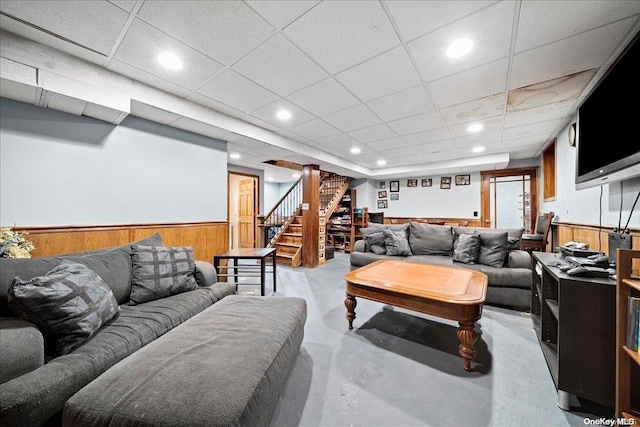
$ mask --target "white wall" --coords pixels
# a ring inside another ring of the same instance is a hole
[[[42,226],[84,224],[116,224],[206,221],[225,221],[227,214],[226,142],[221,141],[129,116],[119,126],[0,98],[0,223],[4,226]]]
[[[569,146],[566,127],[557,137],[556,148],[556,200],[541,204],[543,212],[553,211],[557,216],[557,221],[593,225],[597,225],[617,227],[620,221],[623,228],[627,222],[634,202],[640,191],[640,177],[625,181],[608,184],[602,186],[579,190],[575,190],[575,169],[576,147]],[[640,201],[630,218],[629,228],[640,228]],[[603,142],[603,149],[615,149],[615,147],[605,148],[606,142]],[[545,182],[541,181],[540,192]]]
[[[470,178],[470,185],[455,185],[455,174],[447,175],[451,177],[451,189],[440,189],[440,176],[418,176],[413,179],[418,179],[418,187],[407,187],[407,178],[397,179],[385,179],[386,190],[381,190],[379,184],[381,180],[357,180],[352,182],[351,187],[357,190],[357,207],[368,207],[370,212],[384,212],[385,216],[398,217],[431,217],[454,218],[474,218],[474,211],[480,214],[480,173],[471,173]],[[388,209],[378,209],[377,204],[379,191],[387,191]],[[399,181],[398,200],[391,201],[390,180]],[[422,178],[431,178],[433,186],[429,187],[421,187]]]
[[[268,182],[264,182],[264,200],[265,214],[269,212],[291,187],[295,182],[286,182],[280,183]]]

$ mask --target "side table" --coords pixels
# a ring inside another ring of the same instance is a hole
[[[260,277],[261,295],[265,297],[265,284],[267,260],[270,256],[273,276],[273,291],[276,292],[276,248],[236,248],[225,253],[214,256],[213,264],[219,277],[233,278],[237,291],[239,277]],[[255,260],[259,261],[259,265],[239,265],[238,260]],[[233,265],[228,262],[227,265],[220,265],[220,260],[225,260],[232,261]],[[256,272],[259,268],[259,273]],[[224,273],[220,270],[223,269]]]

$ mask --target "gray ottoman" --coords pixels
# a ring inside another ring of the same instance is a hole
[[[66,402],[63,412],[63,426],[148,426],[155,425],[178,426],[264,426],[269,424],[302,342],[307,312],[305,300],[291,297],[264,297],[231,295],[223,299],[115,365],[82,389]]]

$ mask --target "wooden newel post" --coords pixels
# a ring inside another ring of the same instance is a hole
[[[302,207],[302,222],[303,226],[302,249],[302,265],[308,268],[312,268],[319,265],[318,257],[319,235],[319,199],[320,171],[318,165],[305,165],[302,170],[303,176]]]
[[[263,215],[259,215],[256,217],[257,223],[257,231],[256,248],[264,248],[267,243],[266,239],[265,216]]]

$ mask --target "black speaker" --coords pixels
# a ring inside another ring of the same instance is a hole
[[[631,249],[632,245],[632,238],[631,234],[626,233],[620,234],[622,233],[612,232],[608,234],[609,261],[615,264],[617,256],[616,251],[618,248],[623,249]]]

